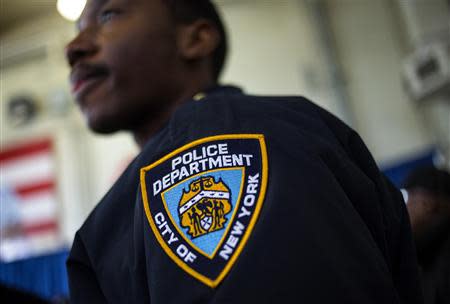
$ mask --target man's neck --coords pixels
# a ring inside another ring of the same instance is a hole
[[[157,120],[153,120],[150,124],[144,124],[139,128],[132,130],[133,138],[141,150],[151,137],[155,135],[163,126],[167,122],[178,107],[193,98],[192,97],[210,87],[215,85],[215,81],[206,81],[202,85],[190,86],[183,91],[174,102],[171,102],[169,107],[168,107],[162,112],[157,116]]]

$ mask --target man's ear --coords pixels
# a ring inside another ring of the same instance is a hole
[[[177,35],[177,40],[179,53],[183,59],[190,61],[208,57],[217,47],[220,41],[220,34],[216,27],[209,21],[205,19],[199,19],[190,24],[178,26]]]

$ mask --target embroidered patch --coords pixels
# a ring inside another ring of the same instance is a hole
[[[152,230],[161,246],[171,259],[185,271],[208,286],[216,287],[228,273],[244,247],[256,221],[263,203],[267,182],[268,169],[266,148],[263,135],[251,134],[238,134],[236,135],[223,135],[204,138],[185,145],[152,164],[141,169],[141,187],[145,212]]]

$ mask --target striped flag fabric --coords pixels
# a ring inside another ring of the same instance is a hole
[[[59,207],[57,194],[55,153],[53,149],[52,140],[48,138],[9,146],[0,151],[0,183],[1,199],[0,203],[1,221],[0,259],[3,263],[38,255],[46,254],[59,249],[63,246],[63,242],[60,231],[59,218]]]

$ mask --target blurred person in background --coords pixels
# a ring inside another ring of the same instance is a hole
[[[443,170],[432,167],[423,167],[415,170],[407,177],[404,184],[404,188],[407,192],[407,207],[411,221],[414,239],[415,240],[425,299],[425,303],[430,304],[439,304],[450,303],[450,175],[448,171]]]
[[[7,262],[11,261],[14,258],[26,257],[29,249],[28,243],[24,235],[21,219],[20,208],[19,209],[20,200],[12,188],[4,182],[3,177],[0,180],[0,253],[0,261]]]
[[[3,181],[0,181],[0,207],[1,211],[0,218],[0,239],[20,237],[23,233],[20,220],[19,201],[12,188],[7,186]]]
[[[68,297],[63,296],[57,296],[53,297],[51,301],[48,301],[30,292],[7,285],[0,282],[0,297],[1,303],[10,304],[65,304],[69,303]]]
[[[122,130],[130,131],[141,148],[141,152],[97,206],[77,233],[67,262],[71,303],[391,303],[422,303],[414,248],[407,213],[400,194],[382,175],[364,144],[356,133],[332,115],[302,97],[266,97],[245,95],[239,88],[218,85],[218,80],[227,52],[227,40],[222,22],[213,4],[207,0],[89,0],[78,22],[78,35],[67,45],[66,54],[71,70],[72,92],[89,126],[95,132],[107,134]]]
[[[20,290],[13,287],[4,285],[5,284],[0,283],[0,299],[2,303],[9,304],[49,304],[51,303],[33,294],[26,291]],[[60,304],[62,302],[52,302]]]

